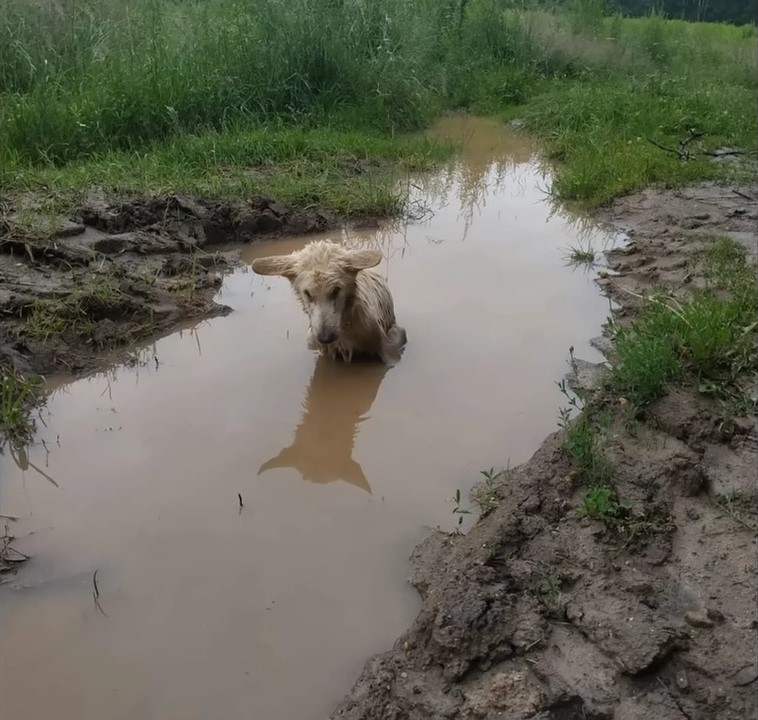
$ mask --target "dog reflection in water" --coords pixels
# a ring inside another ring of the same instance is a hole
[[[377,395],[379,387],[388,369],[385,365],[373,362],[353,362],[349,364],[335,361],[323,355],[317,361],[307,390],[302,416],[291,445],[281,450],[278,455],[263,463],[258,474],[277,468],[291,468],[297,470],[303,479],[317,483],[327,483],[342,479],[370,493],[371,489],[360,464],[353,459],[352,455],[359,424],[365,420]]]

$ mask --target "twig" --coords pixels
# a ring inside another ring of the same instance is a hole
[[[712,502],[715,507],[722,511],[723,515],[729,517],[743,527],[753,532],[758,531],[758,526],[753,525],[742,519],[738,513],[714,499]]]
[[[712,151],[702,151],[702,154],[705,155],[715,157],[733,156],[746,155],[750,155],[755,154],[758,150],[753,149],[751,150],[728,150],[718,151],[720,150]]]
[[[755,202],[756,200],[757,199],[753,197],[736,189],[737,188],[731,188],[732,192],[741,197],[750,201]]]
[[[97,597],[93,594],[94,604],[98,610],[103,616],[108,617],[107,614],[102,607]]]
[[[545,640],[546,638],[543,636],[537,639],[531,643],[524,649],[524,653],[528,652],[534,647]]]
[[[93,576],[93,597],[94,603],[99,612],[104,616],[108,617],[101,605],[99,599],[100,595],[99,588],[97,582],[97,576],[100,569],[95,569]]]

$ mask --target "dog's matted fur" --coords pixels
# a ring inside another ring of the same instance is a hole
[[[280,275],[289,280],[309,318],[308,347],[349,362],[358,356],[376,356],[387,365],[394,365],[399,359],[406,340],[406,331],[396,324],[392,295],[383,277],[373,269],[381,262],[382,254],[377,250],[348,249],[337,243],[323,240],[310,243],[302,249],[291,254],[265,257],[254,260],[252,266],[255,272],[262,275]]]

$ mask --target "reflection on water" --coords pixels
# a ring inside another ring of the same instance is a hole
[[[353,450],[360,423],[365,421],[387,370],[386,366],[376,363],[357,363],[350,365],[335,363],[325,356],[318,359],[306,392],[301,419],[296,429],[293,442],[260,466],[259,473],[278,468],[296,469],[303,479],[317,483],[327,483],[342,479],[371,494],[371,488],[360,464],[353,459]]]
[[[528,141],[492,121],[451,117],[434,132],[465,144],[462,156],[435,174],[407,182],[411,200],[429,211],[419,220],[327,234],[350,245],[381,248],[399,323],[408,330],[409,343],[399,364],[390,369],[371,363],[348,366],[316,358],[304,345],[307,322],[286,280],[255,275],[244,265],[226,278],[218,299],[236,310],[228,316],[188,325],[134,353],[129,363],[77,382],[62,378],[52,385],[48,417],[34,448],[0,456],[0,504],[17,522],[18,549],[33,556],[17,582],[0,587],[0,716],[4,720],[55,717],[80,720],[323,720],[354,679],[367,656],[389,646],[411,621],[418,601],[406,583],[408,554],[430,526],[454,529],[451,499],[458,488],[464,496],[482,468],[523,462],[554,427],[561,399],[554,382],[565,374],[568,347],[587,360],[600,359],[587,343],[606,319],[607,306],[588,276],[565,269],[565,248],[587,242],[599,250],[610,237],[588,220],[554,204],[547,193],[551,177]],[[245,264],[260,255],[290,252],[313,240],[312,236],[254,244],[240,250]],[[96,569],[104,617],[94,605],[92,579]]]
[[[47,473],[41,468],[29,460],[27,448],[10,445],[8,448],[9,455],[18,469],[23,473],[30,469],[57,487],[59,487],[58,483]]]

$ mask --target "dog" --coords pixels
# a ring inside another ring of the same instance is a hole
[[[383,277],[373,269],[382,261],[382,253],[377,250],[348,249],[334,242],[322,240],[310,243],[302,249],[291,254],[259,258],[253,261],[252,268],[257,274],[281,276],[289,280],[309,320],[307,345],[310,349],[348,363],[361,356],[380,359],[389,368],[397,363],[407,342],[406,330],[396,324],[393,298]]]

